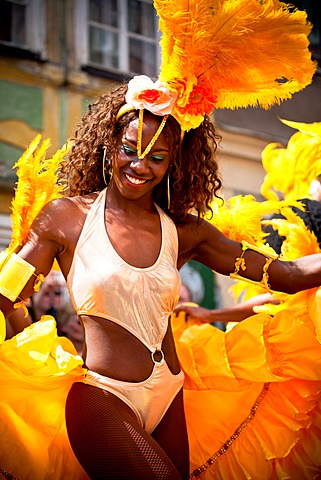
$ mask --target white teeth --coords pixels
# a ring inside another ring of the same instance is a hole
[[[125,176],[131,183],[135,184],[139,185],[137,184],[142,184],[146,182],[145,180],[135,179],[137,178],[132,177],[127,174],[125,174]]]

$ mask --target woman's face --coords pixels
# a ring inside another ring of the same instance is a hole
[[[137,155],[138,119],[134,119],[129,123],[128,127],[124,130],[116,156],[113,160],[113,181],[123,196],[130,199],[137,199],[147,195],[151,198],[154,187],[162,181],[168,169],[170,162],[170,155],[168,141],[165,135],[161,133],[157,140],[147,155],[140,160]],[[142,144],[141,151],[144,152],[149,143],[152,139],[162,119],[154,116],[145,111],[144,116],[142,136]]]

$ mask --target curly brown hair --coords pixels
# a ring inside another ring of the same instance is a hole
[[[210,204],[214,196],[218,197],[217,193],[221,186],[216,157],[217,144],[219,139],[212,122],[207,115],[200,126],[185,133],[183,141],[181,141],[181,130],[179,125],[173,117],[169,115],[162,133],[167,137],[170,153],[170,168],[169,175],[171,198],[169,211],[167,207],[167,175],[156,187],[153,193],[154,201],[176,221],[183,219],[191,209],[195,209],[200,216],[210,209]],[[76,131],[72,149],[66,162],[61,166],[60,179],[67,182],[67,196],[74,196],[83,195],[104,189],[106,185],[103,174],[103,161],[104,147],[106,151],[106,158],[114,158],[123,132],[132,119],[138,116],[138,111],[132,111],[115,120],[119,109],[125,102],[125,96],[127,89],[127,83],[103,94],[89,106],[88,112],[84,116]],[[110,173],[107,167],[105,174],[107,185],[110,180]]]

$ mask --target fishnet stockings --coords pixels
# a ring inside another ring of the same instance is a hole
[[[168,480],[189,479],[189,456],[186,427],[183,406],[183,394],[179,392],[160,423],[150,436],[138,423],[135,415],[130,408],[114,395],[99,388],[75,382],[70,391],[66,403],[66,424],[71,445],[78,460],[92,480],[107,479]]]

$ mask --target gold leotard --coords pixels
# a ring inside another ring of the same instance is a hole
[[[183,384],[184,375],[182,371],[177,375],[171,374],[163,355],[160,361],[156,361],[153,354],[157,351],[161,351],[163,340],[167,330],[169,318],[178,300],[181,286],[179,273],[177,269],[178,241],[176,227],[170,218],[156,205],[160,218],[162,234],[162,241],[160,253],[155,263],[148,268],[137,268],[126,263],[117,253],[109,240],[105,225],[104,216],[106,193],[106,188],[98,196],[88,214],[77,244],[72,265],[67,280],[70,295],[78,315],[87,315],[105,318],[120,325],[136,337],[150,350],[154,364],[152,374],[144,382],[134,383],[124,382],[99,375],[89,371],[84,382],[98,386],[115,394],[129,405],[135,413],[140,423],[150,432],[156,427]]]

